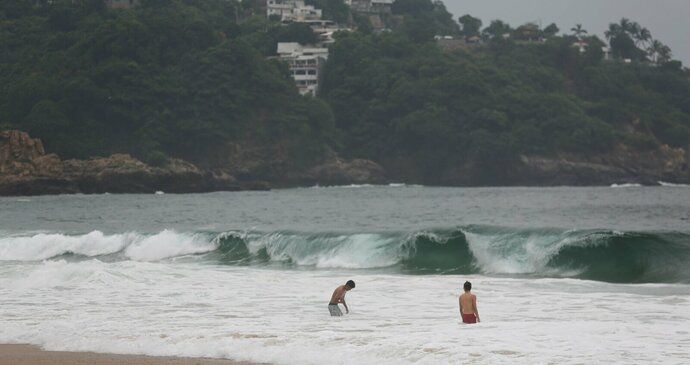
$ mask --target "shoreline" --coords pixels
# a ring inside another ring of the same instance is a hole
[[[43,350],[38,346],[26,344],[0,344],[0,365],[258,365],[260,364],[226,359],[181,357],[167,356],[128,355],[104,353],[84,352],[50,351]]]
[[[372,187],[417,187],[440,188],[463,188],[470,189],[493,188],[611,188],[660,187],[690,187],[690,182],[673,182],[659,181],[655,183],[628,182],[605,184],[518,184],[512,185],[508,184],[502,185],[443,185],[408,183],[373,183],[330,185],[302,185],[282,184],[271,186],[266,182],[261,189],[256,188],[220,189],[180,191],[166,191],[162,190],[150,191],[133,190],[97,191],[64,191],[58,190],[46,192],[15,192],[9,193],[0,187],[0,197],[27,197],[73,195],[153,195],[166,194],[170,195],[201,194],[228,192],[269,191],[294,189],[327,188]]]

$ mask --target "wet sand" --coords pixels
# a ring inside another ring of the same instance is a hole
[[[135,355],[106,354],[86,352],[73,352],[43,351],[39,347],[28,345],[0,344],[0,365],[257,365],[250,363],[221,359],[199,358],[166,357]]]

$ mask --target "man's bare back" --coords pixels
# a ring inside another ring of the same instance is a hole
[[[461,294],[459,299],[460,303],[460,306],[463,314],[474,314],[476,311],[475,307],[476,299],[476,295],[469,293],[465,293]]]
[[[471,283],[465,281],[464,288],[464,293],[460,295],[459,300],[460,313],[464,323],[475,323],[480,322],[477,306],[477,296],[471,293]]]

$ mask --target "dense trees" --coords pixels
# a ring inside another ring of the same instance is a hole
[[[473,17],[468,14],[461,16],[458,20],[461,25],[462,29],[461,30],[461,34],[467,38],[475,36],[479,36],[482,25],[481,19]]]
[[[25,130],[45,141],[48,149],[65,157],[84,157],[128,151],[145,160],[151,160],[162,154],[202,161],[228,140],[248,138],[257,139],[286,138],[301,146],[324,143],[332,132],[326,124],[333,119],[331,112],[318,101],[300,97],[283,64],[265,57],[275,53],[277,41],[313,42],[315,37],[309,26],[296,24],[284,27],[259,17],[240,23],[235,21],[240,5],[232,1],[177,1],[149,0],[133,10],[106,10],[100,1],[73,2],[69,0],[59,0],[30,6],[24,1],[4,1],[0,9],[0,124]]]
[[[535,24],[524,25],[514,30],[505,22],[494,21],[482,30],[478,29],[479,19],[467,15],[460,18],[462,36],[481,34],[488,44],[445,53],[426,41],[417,41],[397,32],[379,35],[346,34],[341,36],[331,50],[323,96],[333,108],[338,129],[344,132],[344,151],[351,156],[373,158],[391,165],[417,171],[440,170],[474,161],[496,166],[515,160],[520,154],[549,155],[567,153],[591,155],[608,151],[617,144],[627,144],[635,148],[650,148],[662,143],[685,147],[690,141],[690,81],[678,68],[657,69],[643,62],[626,65],[603,62],[603,42],[577,25],[573,30],[575,36],[556,36],[558,29],[554,24],[542,30]],[[579,38],[587,44],[582,53],[574,44]]]
[[[350,15],[350,8],[341,0],[307,0],[304,2],[308,5],[312,5],[316,8],[322,10],[323,17],[327,19],[333,20],[339,23],[343,24],[347,23],[348,19]]]
[[[394,15],[402,16],[404,20],[402,25],[399,29],[407,34],[408,37],[417,41],[429,41],[436,35],[457,35],[459,31],[457,23],[453,20],[451,15],[446,9],[444,4],[440,1],[420,0],[396,0],[392,6],[392,11]]]
[[[505,37],[509,37],[513,30],[510,25],[500,20],[493,20],[482,32],[483,37],[487,40],[496,39],[500,39]]]
[[[653,39],[650,31],[636,22],[633,22],[626,18],[622,18],[619,23],[611,23],[605,34],[610,43],[614,57],[621,59],[627,59],[635,61],[645,61],[650,60],[654,63],[661,65],[671,61],[671,49],[658,40]]]
[[[331,48],[320,98],[300,97],[283,63],[273,59],[278,41],[314,42],[314,35],[306,24],[281,25],[262,16],[241,18],[253,4],[221,0],[192,1],[172,0],[145,0],[140,8],[114,11],[103,8],[101,0],[85,1],[57,0],[50,2],[8,1],[0,3],[0,126],[23,129],[43,139],[50,150],[69,158],[127,152],[157,164],[167,156],[177,156],[209,164],[227,141],[247,141],[267,145],[288,140],[291,157],[307,165],[328,145],[346,156],[375,159],[390,168],[406,168],[422,175],[469,163],[498,167],[514,161],[521,154],[598,154],[622,143],[637,148],[652,148],[662,143],[686,147],[690,138],[690,77],[671,56],[670,49],[651,37],[649,31],[627,19],[611,26],[607,35],[616,57],[632,59],[632,63],[603,62],[603,42],[577,25],[570,35],[558,36],[558,27],[529,24],[515,28],[497,19],[482,29],[482,21],[467,14],[456,23],[440,2],[425,0],[396,0],[390,32],[372,33],[362,17],[360,31],[338,33]],[[433,42],[434,35],[481,36],[486,43],[444,52]],[[334,0],[310,0],[337,21],[347,15],[341,1]],[[583,52],[572,44],[580,39],[588,45]]]

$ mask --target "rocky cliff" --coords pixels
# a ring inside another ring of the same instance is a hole
[[[0,195],[30,195],[76,193],[152,193],[158,191],[173,193],[207,192],[211,191],[264,190],[276,186],[384,183],[386,174],[378,164],[367,160],[346,161],[331,152],[319,159],[322,163],[307,167],[298,168],[282,150],[280,144],[267,146],[235,145],[215,165],[202,168],[181,159],[171,159],[162,167],[153,167],[129,155],[121,154],[84,160],[63,160],[54,154],[47,154],[40,139],[33,139],[23,131],[0,131]]]
[[[543,186],[566,185],[577,186],[634,183],[656,186],[661,181],[675,183],[690,183],[690,152],[684,149],[665,146],[644,151],[637,151],[623,145],[617,146],[610,153],[593,155],[521,156],[516,160],[492,163],[471,161],[444,171],[423,172],[411,170],[403,155],[385,162],[384,167],[373,161],[360,159],[346,160],[328,149],[309,166],[300,166],[290,154],[288,147],[279,143],[269,144],[233,143],[211,163],[202,168],[181,159],[169,159],[164,166],[154,167],[125,154],[81,160],[63,160],[54,154],[47,154],[41,141],[21,131],[1,131],[0,136],[0,195],[27,195],[73,193],[151,193],[158,191],[173,193],[205,192],[222,190],[229,191],[278,187],[321,185],[380,184],[392,181],[432,185],[461,186]]]
[[[658,185],[662,182],[681,183],[686,184],[690,183],[690,171],[688,167],[690,157],[684,149],[671,147],[664,145],[658,148],[642,151],[634,150],[624,145],[618,145],[609,153],[586,155],[563,154],[552,156],[530,156],[524,155],[515,160],[489,164],[472,162],[444,172],[440,178],[442,185],[483,186],[499,185],[508,186],[609,186],[615,184],[625,184]]]
[[[218,190],[238,190],[245,187],[231,176],[226,174],[203,171],[191,164],[182,160],[172,159],[163,167],[152,167],[128,155],[118,154],[107,157],[84,160],[61,160],[56,154],[46,154],[40,139],[31,139],[28,134],[18,131],[1,131],[0,136],[0,195],[29,195],[71,193],[152,193],[156,191],[175,192],[198,192]]]

